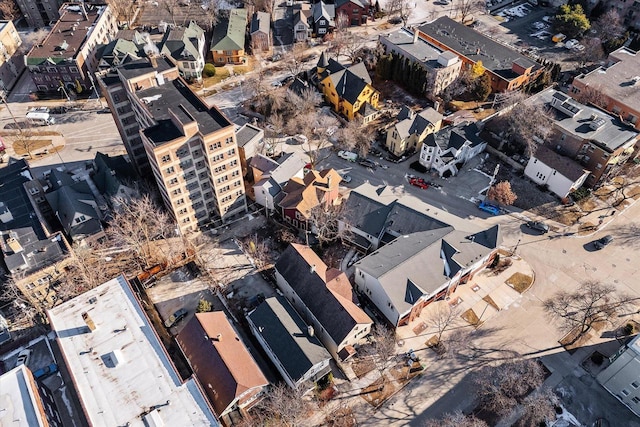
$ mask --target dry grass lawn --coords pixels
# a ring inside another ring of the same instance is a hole
[[[367,374],[375,369],[375,364],[369,359],[356,359],[352,362],[351,367],[357,377],[361,378]]]
[[[557,216],[553,218],[556,221],[568,226],[575,224],[583,215],[580,211],[571,209],[572,210],[565,210],[560,212]]]
[[[38,152],[47,147],[51,147],[52,141],[45,139],[39,140],[34,139],[29,141],[29,150],[32,156],[35,156]],[[24,156],[29,154],[25,148],[23,144],[13,142],[12,146],[15,153],[20,156]]]
[[[229,77],[229,70],[225,67],[216,67],[216,74],[212,77],[203,77],[203,83],[205,88],[211,87],[219,83],[223,80]]]
[[[375,407],[380,405],[396,391],[396,388],[393,383],[386,378],[381,377],[368,386],[362,389],[360,395],[366,402]]]
[[[589,234],[594,231],[597,227],[597,225],[590,222],[585,222],[579,226],[578,234],[581,235]]]
[[[529,288],[533,283],[533,277],[520,272],[516,272],[504,282],[515,290],[520,293],[522,293],[529,289]]]
[[[476,328],[480,326],[482,323],[473,310],[474,309],[467,309],[461,316],[464,320]]]
[[[500,311],[500,309],[493,299],[488,295],[482,298],[482,299],[498,311]]]

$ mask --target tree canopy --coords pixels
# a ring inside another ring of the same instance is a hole
[[[579,35],[590,29],[591,25],[583,9],[582,5],[578,4],[570,5],[567,4],[560,6],[556,15],[554,23],[556,29],[569,37],[574,37]]]

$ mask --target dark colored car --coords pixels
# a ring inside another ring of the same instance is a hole
[[[422,189],[427,189],[429,186],[427,182],[424,179],[420,178],[410,178],[409,181],[410,184],[414,186],[418,187]]]
[[[594,240],[594,245],[595,249],[599,250],[610,244],[613,240],[613,238],[611,235],[607,235],[603,237],[595,241]]]
[[[357,162],[361,165],[368,168],[375,169],[377,165],[373,161],[366,159],[361,159]]]
[[[33,376],[37,379],[44,378],[57,372],[58,372],[58,368],[57,364],[53,363],[49,365],[39,369],[33,372]]]
[[[542,222],[538,221],[528,221],[526,224],[527,227],[531,229],[536,230],[544,234],[548,232],[549,230],[549,226]]]
[[[185,317],[188,313],[187,309],[181,308],[171,315],[165,322],[165,327],[169,328],[173,326]]]

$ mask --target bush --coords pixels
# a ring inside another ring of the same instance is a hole
[[[211,312],[212,310],[212,304],[208,301],[204,299],[200,299],[197,307],[196,312],[199,313]]]
[[[625,335],[631,335],[634,331],[634,325],[631,323],[627,323],[624,327],[624,331]]]
[[[215,76],[216,73],[216,69],[214,65],[210,63],[206,63],[203,69],[203,74],[207,77],[211,77]]]
[[[591,192],[588,188],[586,188],[582,187],[569,194],[571,195],[570,196],[574,201],[578,201],[590,196]]]

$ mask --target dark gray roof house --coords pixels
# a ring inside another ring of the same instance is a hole
[[[331,356],[315,335],[313,329],[308,326],[284,297],[276,296],[267,299],[251,312],[247,316],[252,332],[290,386],[295,387],[307,381],[315,382],[331,371],[329,362]]]
[[[97,151],[94,161],[94,173],[92,178],[100,193],[109,198],[116,196],[122,190],[122,186],[130,186],[136,177],[131,165],[123,155],[112,157]]]
[[[191,21],[188,27],[179,27],[173,28],[166,32],[160,44],[160,49],[161,53],[171,57],[176,61],[195,61],[204,55],[204,47],[200,42],[204,35],[204,30],[198,26],[195,22]]]
[[[333,59],[329,59],[325,71],[319,74],[321,82],[328,76],[339,97],[345,99],[351,104],[355,103],[360,95],[367,85],[372,83],[371,79],[364,63],[357,63],[348,67],[341,64]],[[321,56],[319,63],[323,60]]]

